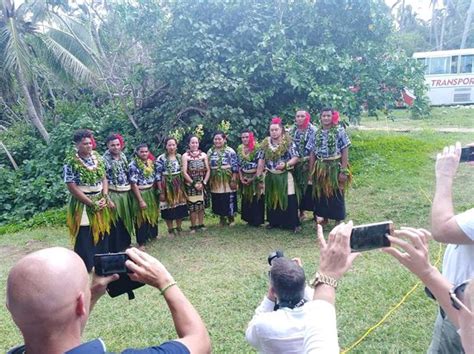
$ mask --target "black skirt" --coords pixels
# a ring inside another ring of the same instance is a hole
[[[189,214],[187,205],[179,205],[179,206],[172,208],[166,209],[162,209],[161,212],[161,217],[165,220],[180,220],[188,216]]]
[[[154,226],[146,222],[143,222],[141,226],[137,229],[137,233],[136,237],[138,245],[142,246],[143,245],[148,241],[157,237],[158,235],[158,225]]]
[[[265,219],[265,214],[264,216],[265,208],[265,196],[261,195],[259,199],[257,195],[254,195],[251,202],[245,201],[242,198],[241,207],[241,219],[245,221],[250,225],[254,226],[258,226],[264,223]]]
[[[336,220],[344,220],[346,216],[344,196],[338,189],[337,191],[332,197],[328,198],[323,196],[315,200],[315,204],[314,211],[317,216],[329,219]]]
[[[274,227],[278,227],[286,229],[293,229],[300,225],[300,222],[298,212],[298,206],[297,199],[296,195],[288,195],[288,206],[286,210],[282,210],[281,208],[272,209],[267,207],[267,218],[270,226]]]
[[[228,193],[211,193],[212,205],[212,212],[217,215],[226,217],[227,216],[233,216],[237,213],[238,209],[237,202],[237,192],[230,192]]]
[[[90,226],[80,226],[78,234],[75,241],[74,250],[81,258],[84,262],[88,272],[92,270],[94,263],[94,254],[109,253],[109,235],[104,236],[95,246],[93,243],[93,238],[91,232]]]
[[[129,233],[125,227],[122,220],[119,218],[116,223],[111,225],[109,240],[109,252],[120,252],[124,250],[130,246],[131,242],[131,237]]]
[[[306,210],[307,211],[314,211],[315,205],[315,201],[313,195],[313,190],[312,185],[308,185],[299,205],[299,209],[302,211]]]

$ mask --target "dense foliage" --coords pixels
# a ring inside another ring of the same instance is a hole
[[[237,145],[238,133],[244,128],[254,129],[261,138],[272,115],[280,115],[288,125],[298,107],[315,114],[322,106],[334,106],[353,122],[358,122],[363,111],[387,110],[395,106],[404,87],[412,88],[418,97],[411,112],[419,116],[426,111],[422,70],[398,48],[392,38],[394,31],[390,11],[383,0],[255,1],[144,0],[103,3],[97,2],[75,6],[64,1],[39,1],[42,16],[31,16],[36,11],[28,1],[15,12],[11,2],[0,18],[0,29],[4,35],[0,41],[0,54],[11,59],[4,69],[9,74],[0,79],[2,97],[0,108],[1,140],[20,167],[14,172],[5,154],[0,155],[0,183],[6,186],[0,197],[0,222],[29,217],[36,211],[62,205],[67,195],[61,179],[62,162],[74,129],[87,127],[94,130],[101,142],[110,131],[119,131],[127,137],[128,147],[141,140],[151,143],[156,151],[166,135],[179,128],[184,137],[201,124],[204,128],[204,146],[209,145],[212,131],[224,120],[230,121],[230,144]],[[14,23],[20,31],[18,46],[23,45],[25,49],[11,54],[14,38],[7,23]],[[24,86],[20,75],[27,62],[31,61],[31,74],[24,77]],[[40,39],[49,45],[38,46]]]

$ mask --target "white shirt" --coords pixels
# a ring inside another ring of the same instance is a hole
[[[311,310],[314,313],[307,316],[304,340],[304,354],[339,354],[340,352],[338,343],[336,313],[335,308],[330,302],[322,300],[313,300]]]
[[[309,301],[302,306],[292,309],[288,308],[284,308],[273,311],[275,304],[274,302],[265,297],[255,311],[254,316],[250,322],[246,331],[246,340],[260,353],[270,353],[274,354],[281,353],[288,354],[297,353],[299,354],[303,352],[306,324],[320,321],[322,326],[326,326],[326,318],[319,316],[319,310],[321,307],[320,301]],[[336,335],[328,336],[328,342],[336,338],[335,345],[338,349],[337,340],[337,331],[334,318],[334,326],[333,331]],[[327,331],[332,325],[332,320],[329,319]]]
[[[449,244],[446,249],[443,261],[443,274],[453,285],[457,285],[466,280],[474,277],[474,244],[461,244],[457,245],[453,244]],[[456,222],[461,229],[470,239],[474,241],[474,208],[455,216]]]

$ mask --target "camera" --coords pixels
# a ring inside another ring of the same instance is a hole
[[[272,261],[276,258],[280,258],[285,256],[284,255],[283,251],[279,250],[277,250],[275,251],[270,253],[268,256],[267,260],[269,265],[271,266]]]
[[[125,274],[130,272],[124,263],[129,259],[125,252],[120,252],[118,253],[95,254],[94,259],[94,265],[95,273],[100,276],[106,276],[114,274]]]

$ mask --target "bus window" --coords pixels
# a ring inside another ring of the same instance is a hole
[[[429,61],[429,74],[445,74],[449,73],[448,66],[449,60],[450,62],[450,57],[441,57],[437,58],[430,58]]]
[[[449,71],[453,74],[458,73],[458,56],[452,56],[451,59],[451,71]]]
[[[427,59],[425,58],[418,58],[416,59],[418,63],[424,67],[424,73],[427,74],[429,73],[429,67],[427,63]]]
[[[474,55],[462,55],[461,58],[461,73],[471,73],[473,72],[472,69],[474,59]]]

